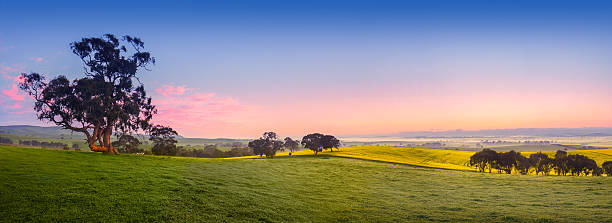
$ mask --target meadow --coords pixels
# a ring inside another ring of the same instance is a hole
[[[334,156],[325,153],[315,159],[311,155],[282,156],[272,159],[214,159],[127,155],[111,156],[97,153],[10,147],[0,145],[0,218],[4,221],[112,221],[233,222],[343,222],[347,221],[474,222],[612,222],[612,177],[571,177],[492,174],[419,167],[409,165]]]

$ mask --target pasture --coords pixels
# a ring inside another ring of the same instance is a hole
[[[328,153],[316,158],[309,156],[281,156],[274,159],[210,159],[128,155],[110,156],[97,153],[35,149],[0,146],[0,219],[11,221],[105,221],[242,222],[260,221],[267,222],[340,222],[352,221],[485,222],[612,222],[612,177],[575,177],[504,175],[417,167],[406,165],[329,156]]]

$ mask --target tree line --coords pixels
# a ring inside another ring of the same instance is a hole
[[[248,143],[248,147],[252,149],[255,154],[261,157],[266,156],[266,158],[274,158],[275,154],[279,151],[289,150],[289,155],[298,150],[300,143],[305,148],[312,150],[315,157],[320,152],[326,149],[330,149],[333,153],[333,149],[340,147],[341,143],[337,138],[331,135],[326,135],[318,133],[314,133],[304,136],[301,141],[292,139],[289,137],[284,138],[284,141],[279,140],[275,132],[265,132],[261,137]]]
[[[493,169],[497,169],[499,173],[511,174],[513,172],[523,174],[535,173],[537,176],[541,173],[548,176],[553,169],[556,174],[565,176],[569,174],[573,176],[589,175],[600,176],[604,173],[609,176],[612,175],[612,161],[605,161],[600,168],[595,161],[583,155],[577,154],[569,154],[565,151],[560,150],[556,151],[554,157],[550,157],[546,154],[541,152],[530,154],[528,158],[524,156],[519,152],[512,151],[506,152],[499,152],[489,149],[484,149],[471,156],[468,166],[475,167],[479,172],[483,172],[487,171],[491,173]]]

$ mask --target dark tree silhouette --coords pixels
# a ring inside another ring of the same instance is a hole
[[[499,154],[497,162],[496,161],[498,169],[499,168],[501,174],[502,171],[506,173],[507,174],[511,174],[513,168],[517,165],[518,153],[513,150],[510,150],[512,151],[501,153]]]
[[[570,174],[580,176],[578,175],[584,174],[585,176],[590,174],[594,169],[598,167],[595,161],[583,155],[577,154],[567,155],[568,161],[568,165],[570,170]]]
[[[554,166],[554,163],[552,159],[551,159],[545,154],[541,152],[538,152],[534,154],[531,154],[529,158],[530,160],[531,165],[532,164],[536,174],[537,176],[541,171],[544,175],[548,175]]]
[[[286,137],[284,140],[284,144],[283,146],[289,150],[291,153],[296,152],[299,146],[299,140],[294,140],[289,137]]]
[[[314,133],[307,135],[302,138],[301,143],[304,147],[314,151],[314,156],[316,157],[318,153],[322,151],[324,146],[323,141],[324,135],[319,133]]]
[[[139,148],[139,147],[142,143],[136,138],[132,136],[127,134],[124,134],[119,137],[118,141],[116,141],[112,142],[113,147],[117,149],[120,153],[140,153],[145,151]]]
[[[515,168],[517,171],[518,172],[522,174],[528,174],[533,165],[530,159],[524,156],[518,152],[517,155],[517,162]]]
[[[330,149],[331,152],[333,152],[333,148],[336,148],[340,147],[340,140],[339,140],[335,137],[331,135],[324,135],[322,139],[322,145],[323,149]]]
[[[555,169],[557,175],[561,175],[566,176],[569,171],[570,171],[569,164],[569,159],[567,156],[567,152],[561,150],[559,150],[555,152],[555,157],[553,161]]]
[[[274,158],[275,154],[279,151],[283,150],[284,143],[277,139],[277,134],[273,132],[265,132],[261,138],[252,141],[248,143],[248,147],[252,149],[255,154],[260,156],[266,155],[266,158]]]
[[[34,98],[35,102],[34,108],[40,120],[46,120],[64,128],[85,134],[91,151],[99,151],[109,154],[119,154],[111,143],[111,135],[115,132],[128,133],[140,130],[149,131],[152,126],[150,122],[152,117],[156,112],[155,106],[151,104],[151,98],[147,96],[143,85],[138,81],[137,74],[138,69],[146,69],[147,65],[156,63],[154,59],[149,52],[143,51],[145,45],[140,39],[129,36],[124,36],[120,39],[111,34],[107,34],[100,38],[85,38],[71,44],[72,51],[83,61],[85,70],[85,77],[71,81],[64,76],[59,76],[47,82],[43,76],[37,73],[22,74],[20,88]]]
[[[168,155],[173,156],[177,154],[178,150],[176,146],[177,140],[174,138],[179,134],[171,128],[163,126],[157,125],[152,127],[150,131],[151,133],[150,139],[153,143],[153,148],[152,146],[151,152],[155,155]]]
[[[484,172],[487,167],[490,174],[493,166],[497,166],[497,161],[499,160],[499,156],[497,152],[490,149],[482,149],[484,150],[478,152],[471,156],[468,165],[477,168],[479,172]]]
[[[612,161],[607,161],[602,164],[602,168],[606,175],[608,176],[612,176]]]

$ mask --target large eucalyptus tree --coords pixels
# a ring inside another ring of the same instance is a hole
[[[90,150],[113,154],[119,154],[111,143],[112,132],[129,133],[141,130],[148,132],[153,129],[151,120],[156,111],[155,107],[151,102],[151,98],[147,96],[143,85],[137,77],[138,71],[142,69],[148,70],[147,66],[155,63],[155,58],[148,52],[144,51],[144,44],[141,39],[129,36],[117,37],[111,34],[107,34],[102,37],[85,38],[70,44],[73,53],[77,55],[84,63],[84,77],[75,79],[71,81],[65,76],[59,76],[47,82],[44,76],[38,73],[22,74],[20,88],[32,96],[35,101],[34,108],[40,120],[44,120],[67,129],[85,134]]]

